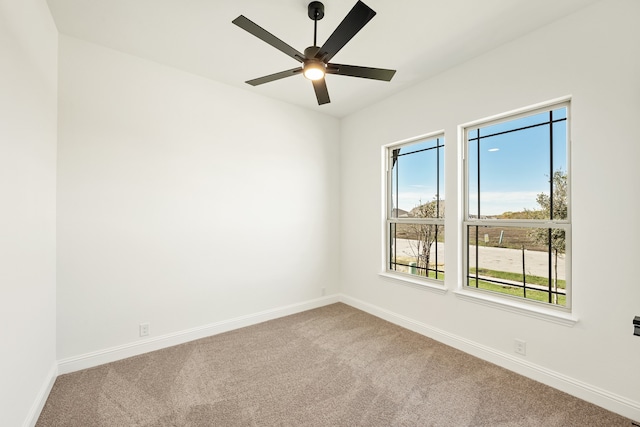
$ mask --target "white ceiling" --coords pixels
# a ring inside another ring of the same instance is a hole
[[[337,117],[343,117],[425,79],[569,14],[599,0],[363,0],[378,13],[331,61],[344,64],[396,69],[397,73],[390,83],[333,75],[326,76],[331,103],[318,107],[311,83],[300,75],[254,87],[247,85],[246,80],[293,68],[299,63],[230,22],[242,14],[293,47],[300,51],[313,44],[313,21],[307,17],[307,0],[47,0],[59,31],[64,34],[72,36],[286,102],[319,111]],[[322,44],[355,4],[357,0],[324,0],[325,16],[318,24],[318,45]]]

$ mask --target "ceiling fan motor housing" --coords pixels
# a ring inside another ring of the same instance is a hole
[[[315,56],[320,49],[320,47],[316,46],[311,46],[309,47],[308,47],[304,50],[304,54],[306,58],[311,58],[315,57]]]
[[[309,18],[315,21],[317,20],[321,20],[324,16],[324,4],[318,1],[314,1],[308,4],[308,14]]]

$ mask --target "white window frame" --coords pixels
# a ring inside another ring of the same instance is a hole
[[[420,142],[440,138],[446,143],[444,129],[434,132],[399,141],[382,146],[382,234],[382,262],[380,276],[396,281],[403,284],[442,293],[446,292],[444,280],[418,276],[389,269],[390,251],[390,223],[398,223],[440,225],[445,226],[445,218],[392,218],[392,211],[393,207],[391,181],[392,167],[390,161],[392,150]],[[440,183],[442,187],[444,190],[444,183]],[[444,156],[444,146],[442,153]]]
[[[458,126],[459,143],[461,147],[462,157],[462,174],[458,174],[462,182],[462,220],[460,224],[461,242],[460,254],[462,260],[460,280],[456,294],[463,299],[539,318],[572,327],[578,321],[572,314],[571,246],[571,135],[571,97],[564,97],[467,123]],[[556,109],[566,107],[567,111],[567,219],[561,220],[484,220],[477,218],[471,218],[469,214],[469,154],[468,130],[510,121],[535,114]],[[477,225],[484,226],[488,225],[495,226],[536,228],[559,228],[565,230],[566,236],[565,263],[566,291],[566,306],[560,306],[468,286],[468,244],[467,227]]]

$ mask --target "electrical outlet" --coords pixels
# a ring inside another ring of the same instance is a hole
[[[515,353],[522,355],[526,355],[526,342],[522,340],[516,339],[514,342],[514,349]]]
[[[148,323],[141,323],[139,326],[139,333],[140,337],[144,337],[149,335],[150,331],[150,324]]]
[[[326,291],[325,287],[322,287],[321,290],[321,295],[324,296],[325,296],[326,292]]]

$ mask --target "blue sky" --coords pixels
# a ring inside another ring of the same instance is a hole
[[[537,209],[536,196],[541,192],[549,193],[550,164],[549,159],[549,126],[545,125],[510,133],[481,139],[479,149],[476,141],[469,141],[468,159],[470,180],[469,187],[470,214],[477,214],[478,179],[477,169],[478,153],[480,157],[480,183],[481,215],[495,215],[510,211],[514,212],[529,209]],[[401,209],[409,210],[421,203],[435,199],[437,191],[436,168],[436,149],[418,152],[418,150],[436,146],[436,140],[429,140],[403,147],[400,154],[413,153],[398,157],[398,204]],[[567,171],[566,160],[566,120],[553,124],[554,153],[554,162],[553,169]],[[496,125],[480,128],[480,135],[484,136],[512,129],[528,126],[547,121],[549,116],[547,112]],[[446,200],[444,192],[444,150],[440,149],[440,198]],[[566,118],[566,108],[554,110],[553,119]],[[477,136],[477,130],[470,130],[469,140]]]
[[[444,138],[422,141],[402,148],[395,168],[398,172],[398,206],[402,209],[408,211],[421,204],[435,199],[438,192],[438,162],[440,166],[440,200],[445,199],[444,184]],[[394,200],[395,204],[395,188],[393,188]],[[395,186],[395,174],[392,180]],[[443,146],[438,149],[436,145]]]

